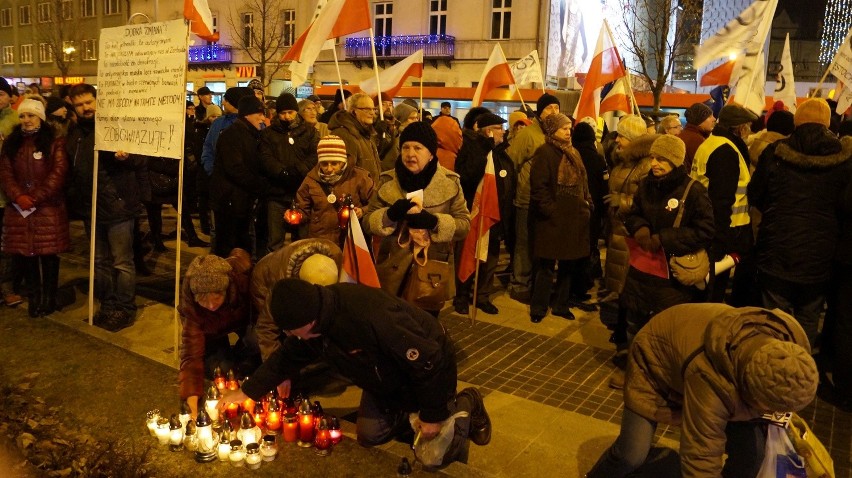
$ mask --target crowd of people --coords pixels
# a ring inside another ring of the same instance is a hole
[[[696,102],[680,117],[623,116],[609,133],[596,118],[571,118],[557,97],[545,92],[532,107],[510,113],[508,120],[483,107],[472,107],[460,122],[445,102],[435,119],[426,120],[415,102],[340,90],[327,110],[316,96],[299,101],[288,92],[266,103],[262,83],[227,89],[218,107],[206,86],[197,91],[198,103],[187,102],[184,161],[93,149],[97,89],[83,83],[48,99],[30,94],[11,109],[11,87],[0,81],[0,203],[3,207],[1,292],[7,305],[21,304],[24,284],[32,318],[57,310],[59,255],[70,248],[68,217],[82,219],[88,233],[94,219],[96,324],[112,332],[134,324],[136,275],[145,272],[144,241],[163,251],[162,205],[176,204],[179,168],[183,168],[183,235],[189,246],[210,249],[192,260],[182,283],[179,305],[183,326],[180,355],[180,395],[195,413],[214,368],[231,368],[247,379],[241,391],[226,396],[225,401],[259,397],[274,389],[286,394],[304,367],[320,359],[335,365],[342,375],[364,389],[358,419],[358,440],[367,446],[382,443],[407,428],[407,412],[420,412],[418,430],[426,440],[440,433],[441,423],[460,409],[471,415],[455,422],[457,438],[445,460],[465,459],[467,438],[480,446],[490,441],[490,422],[477,389],[456,390],[456,360],[452,345],[436,317],[450,299],[455,313],[466,315],[472,306],[489,315],[500,312],[492,299],[501,287],[495,276],[502,250],[508,254],[506,294],[529,305],[529,321],[538,324],[548,317],[575,320],[573,309],[607,305],[617,311],[611,327],[616,372],[609,386],[626,389],[622,434],[588,476],[624,476],[643,462],[657,423],[684,424],[683,467],[693,475],[721,469],[727,428],[770,411],[800,409],[812,400],[819,381],[838,406],[852,408],[852,372],[841,366],[852,349],[852,258],[849,253],[852,213],[852,123],[842,122],[824,99],[808,99],[792,113],[779,104],[761,117],[733,103],[721,108],[717,119],[708,105]],[[494,166],[500,221],[493,225],[476,285],[457,276],[464,240],[477,226],[471,219],[475,196],[490,160]],[[382,290],[339,282],[350,216],[360,222],[376,262]],[[741,370],[776,370],[781,360],[791,371],[784,377],[765,373],[763,381],[741,377]],[[98,157],[97,217],[90,217],[95,153]],[[708,389],[719,401],[693,404]],[[653,361],[663,343],[673,351]],[[728,356],[725,347],[739,347],[744,353]],[[144,211],[149,226],[146,235],[139,224]],[[192,215],[210,241],[199,238]],[[695,423],[711,420],[712,434]],[[793,381],[801,393],[783,394]],[[439,292],[423,293],[420,280]],[[590,300],[598,280],[598,301]]]

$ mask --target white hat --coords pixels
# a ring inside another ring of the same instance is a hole
[[[27,98],[22,101],[18,107],[17,111],[19,115],[23,113],[29,113],[39,117],[42,121],[46,120],[45,108],[43,102],[31,98]]]

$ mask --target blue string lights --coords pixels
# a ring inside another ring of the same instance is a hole
[[[189,63],[212,63],[231,62],[231,46],[220,45],[219,43],[213,43],[211,44],[192,46],[190,47],[188,53]]]
[[[820,44],[819,62],[826,66],[831,62],[839,46],[846,36],[852,24],[852,0],[828,0],[826,8],[823,33]]]

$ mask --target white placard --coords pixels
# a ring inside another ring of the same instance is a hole
[[[183,144],[186,92],[185,85],[189,28],[183,20],[171,21],[101,29],[100,38],[100,58],[98,62],[98,90],[96,120],[96,150],[121,151],[138,154],[179,159],[183,157]]]

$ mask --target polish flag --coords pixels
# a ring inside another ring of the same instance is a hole
[[[408,77],[416,77],[422,79],[423,69],[423,50],[421,49],[397,63],[391,67],[384,70],[379,74],[380,83],[383,92],[388,93],[391,97],[395,96]],[[365,93],[371,96],[378,95],[375,75],[374,75],[360,83],[359,87]]]
[[[599,109],[600,114],[611,111],[621,111],[627,113],[633,112],[630,99],[631,94],[630,87],[628,83],[628,77],[625,76],[616,80],[613,86],[601,102]]]
[[[288,52],[283,56],[281,61],[290,61],[291,82],[295,85],[302,85],[307,78],[308,69],[312,66],[327,40],[364,30],[370,29],[370,18],[368,0],[328,0],[315,19],[295,42]]]
[[[490,232],[490,228],[501,220],[497,192],[495,169],[492,154],[489,152],[484,175],[478,186],[471,209],[471,229],[464,241],[457,273],[458,278],[464,283],[474,272],[476,268],[476,260],[485,261],[487,257]]]
[[[574,114],[575,118],[591,117],[598,118],[600,110],[600,97],[601,91],[605,85],[625,76],[625,69],[610,33],[608,23],[604,20],[597,42],[595,53],[585,79],[579,101]]]
[[[699,83],[699,86],[706,86],[729,85],[736,61],[737,59],[733,58],[728,61],[711,70],[708,71],[703,74]]]
[[[372,257],[367,247],[367,243],[362,231],[359,221],[353,211],[350,215],[350,223],[348,229],[349,232],[345,241],[343,251],[343,262],[340,274],[340,282],[358,283],[372,287],[379,288],[380,284]]]
[[[216,42],[219,40],[219,33],[214,31],[212,14],[208,4],[207,0],[184,0],[184,17],[191,22],[191,32],[195,34],[199,37],[207,41]]]
[[[514,76],[502,50],[498,42],[494,47],[479,82],[472,100],[472,106],[480,106],[485,96],[492,90],[500,86],[511,85],[515,84]]]

